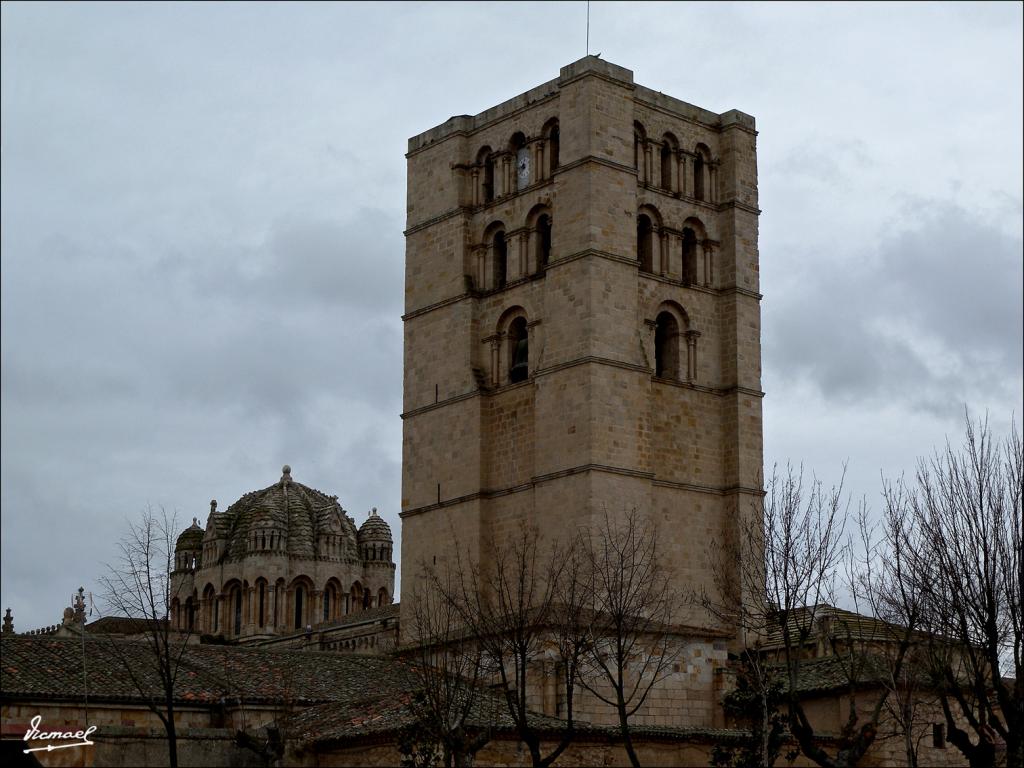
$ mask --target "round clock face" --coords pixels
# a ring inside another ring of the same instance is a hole
[[[529,150],[526,148],[521,148],[517,154],[518,184],[519,189],[529,185]]]

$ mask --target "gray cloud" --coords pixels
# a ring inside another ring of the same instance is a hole
[[[764,308],[766,374],[787,385],[804,377],[832,398],[900,402],[909,407],[958,412],[964,403],[987,398],[1010,400],[1021,385],[1022,353],[1022,241],[954,204],[920,200],[905,207],[900,219],[851,248],[855,257],[833,269],[821,269],[821,254],[805,251],[787,263],[800,266]]]
[[[284,462],[299,480],[336,494],[357,519],[376,505],[399,535],[405,139],[456,114],[478,112],[556,76],[560,67],[583,55],[585,7],[580,3],[488,4],[133,5],[4,3],[2,13],[0,280],[2,607],[14,607],[18,629],[56,621],[72,589],[95,578],[129,517],[150,504],[202,517],[212,496],[224,504],[275,481]],[[591,6],[591,49],[635,72],[636,81],[712,110],[743,109],[758,118],[764,318],[766,456],[840,458],[871,469],[856,482],[872,488],[879,467],[900,468],[952,429],[961,400],[1009,411],[1020,403],[1021,75],[1021,6],[1014,4],[851,6],[597,3]]]

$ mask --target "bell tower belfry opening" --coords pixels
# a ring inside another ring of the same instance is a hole
[[[760,493],[762,453],[756,134],[754,118],[735,110],[717,114],[636,84],[630,71],[590,55],[562,69],[559,77],[475,116],[458,116],[409,140],[404,341],[402,602],[407,605],[420,563],[438,564],[458,546],[473,553],[488,534],[512,535],[522,520],[556,536],[593,523],[597,516],[637,508],[655,520],[679,588],[697,588],[711,579],[707,544],[750,510]],[[695,609],[684,620],[699,627],[708,620]]]

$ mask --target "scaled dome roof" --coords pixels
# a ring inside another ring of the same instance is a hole
[[[282,538],[283,546],[274,548],[298,557],[313,558],[317,557],[317,538],[321,535],[341,536],[344,540],[344,550],[347,556],[356,558],[356,533],[354,521],[347,517],[337,498],[292,480],[290,466],[284,465],[280,481],[266,488],[246,494],[222,512],[211,511],[206,534],[212,538],[225,536],[229,539],[224,557],[225,561],[243,559],[249,552],[249,536],[269,537],[271,533]]]
[[[378,514],[376,508],[372,508],[368,518],[360,527],[358,531],[358,542],[392,542],[392,535],[389,525]]]
[[[177,539],[176,544],[175,551],[190,550],[196,550],[201,549],[204,536],[204,529],[198,525],[197,518],[194,517],[191,526],[181,533]]]

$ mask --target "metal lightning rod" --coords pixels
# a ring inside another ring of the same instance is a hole
[[[590,10],[590,0],[587,0],[586,9],[587,7],[586,20],[586,55],[589,56],[589,32]]]

